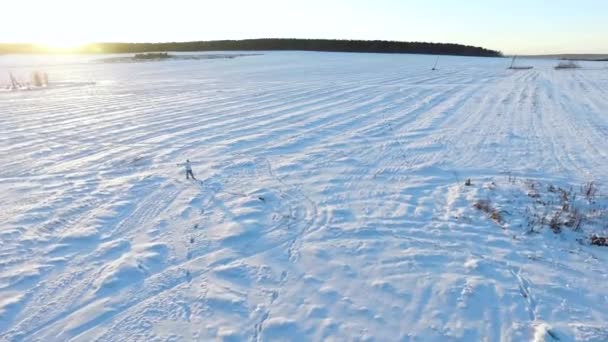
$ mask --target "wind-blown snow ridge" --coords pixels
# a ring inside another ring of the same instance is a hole
[[[568,234],[529,234],[516,224],[498,225],[472,205],[490,195],[482,184],[498,182],[493,194],[502,207],[517,204],[500,182],[508,178],[529,179],[566,188],[593,181],[603,190],[608,169],[608,73],[589,64],[575,71],[556,71],[550,62],[532,59],[533,70],[507,71],[508,60],[444,57],[437,71],[429,71],[435,59],[425,56],[274,52],[242,59],[129,64],[98,64],[83,57],[46,61],[50,79],[73,87],[51,86],[35,92],[0,92],[0,337],[2,341],[228,340],[271,341],[279,340],[478,341],[518,340],[605,341],[608,337],[607,248],[586,245],[584,232]],[[25,74],[38,57],[0,58],[0,68]],[[180,165],[188,157],[200,182],[187,181]],[[474,186],[463,185],[470,177]]]

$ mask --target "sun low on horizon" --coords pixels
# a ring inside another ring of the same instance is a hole
[[[44,42],[38,42],[34,44],[46,50],[53,51],[63,51],[76,50],[85,46],[90,43],[84,40],[64,39],[51,39]]]

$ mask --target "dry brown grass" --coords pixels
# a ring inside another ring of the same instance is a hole
[[[487,214],[492,220],[501,225],[502,225],[504,221],[502,216],[500,212],[496,208],[492,206],[491,202],[488,200],[478,200],[473,206],[477,209]]]

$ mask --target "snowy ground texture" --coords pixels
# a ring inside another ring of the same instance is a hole
[[[48,72],[51,85],[45,89],[0,92],[0,341],[185,341],[192,340],[261,341],[608,341],[608,248],[589,245],[591,232],[607,235],[603,191],[608,172],[608,70],[604,64],[587,63],[579,70],[554,70],[555,61],[531,60],[532,70],[506,71],[511,60],[443,57],[433,72],[434,56],[277,52],[231,59],[107,64],[90,57],[0,56],[0,73],[24,78],[34,69]],[[537,219],[561,205],[559,188],[572,190],[572,205],[589,213],[578,233],[565,226],[559,235]],[[188,158],[194,162],[194,172],[203,183],[189,182],[178,165]],[[594,181],[599,191],[591,200],[579,192],[581,184]],[[491,211],[478,210],[480,200],[490,205]]]

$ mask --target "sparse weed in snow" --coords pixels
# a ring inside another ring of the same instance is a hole
[[[585,197],[588,201],[592,201],[594,200],[597,193],[597,187],[595,183],[596,182],[588,182],[581,187],[581,194],[585,196]]]
[[[511,192],[502,200],[493,202],[488,199],[481,199],[476,201],[473,207],[487,214],[489,218],[506,228],[515,221],[520,222],[526,229],[526,234],[539,233],[545,228],[549,228],[554,234],[559,234],[566,230],[588,234],[593,245],[606,246],[608,240],[597,234],[599,227],[608,227],[608,198],[602,198],[599,194],[599,188],[595,182],[590,182],[581,186],[578,193],[571,187],[562,187],[551,184],[544,185],[540,182],[535,180],[525,180],[519,181],[509,175],[505,189],[510,188]],[[496,183],[492,182],[492,190],[497,189]],[[505,212],[512,220],[506,221]],[[511,211],[516,215],[510,215]],[[600,231],[605,233],[605,229]]]

